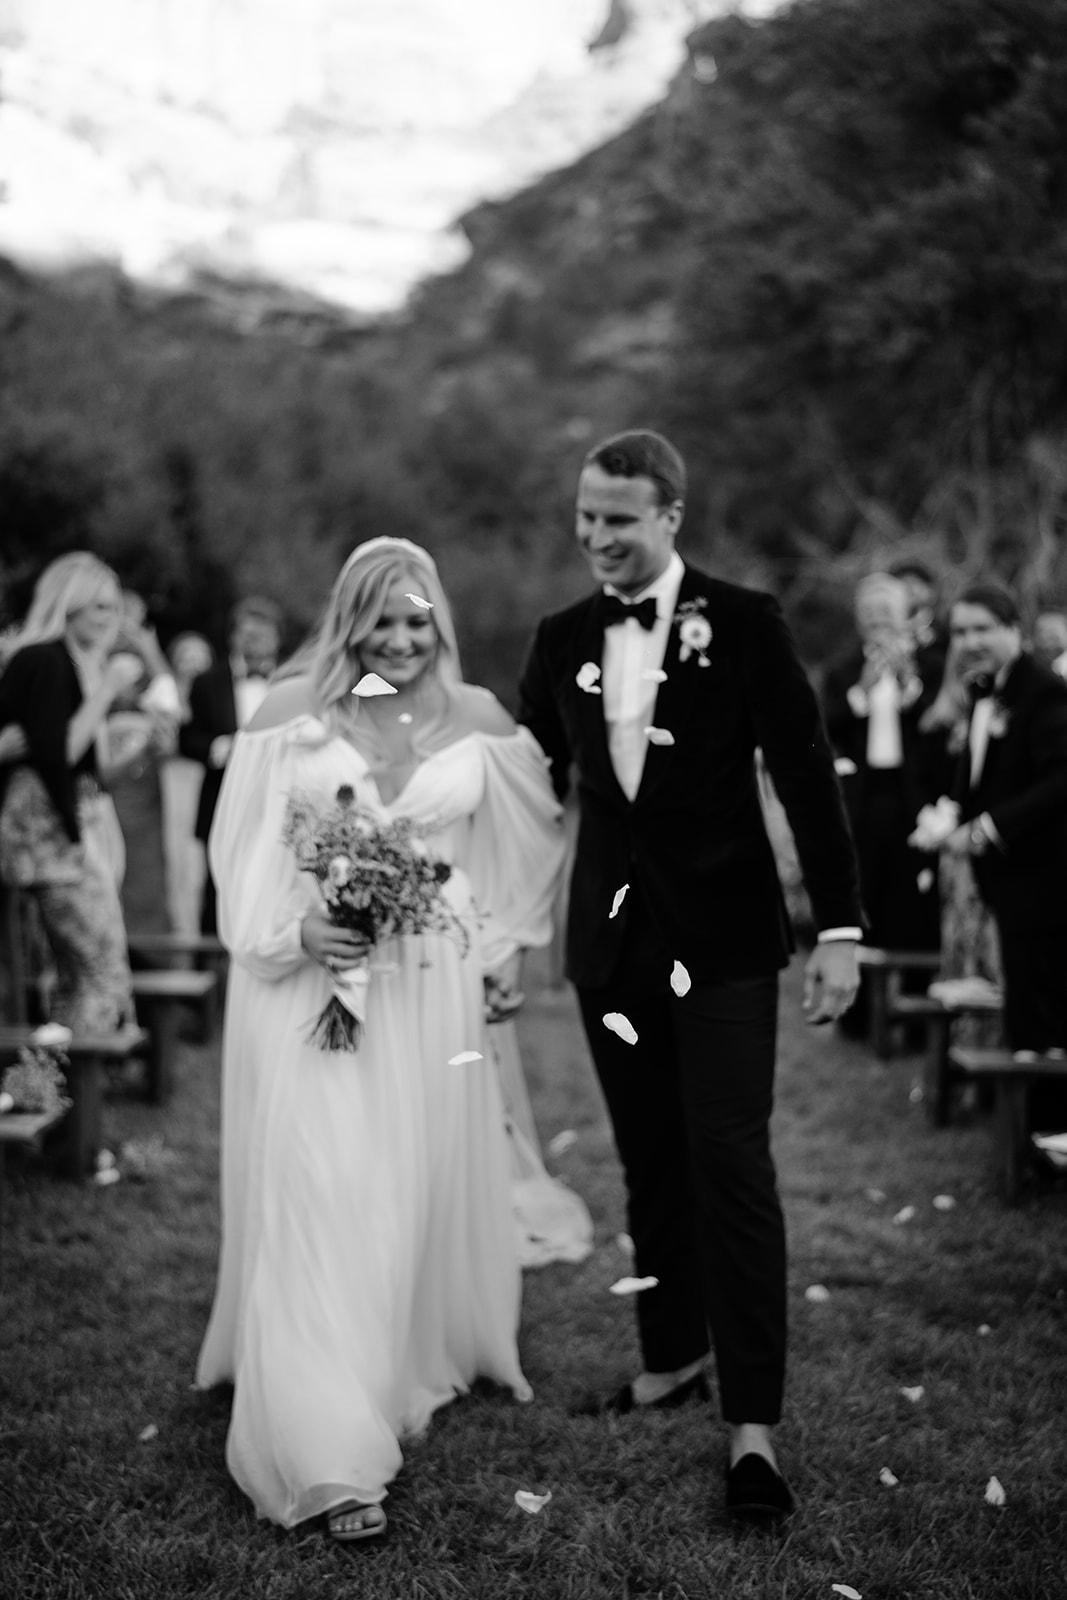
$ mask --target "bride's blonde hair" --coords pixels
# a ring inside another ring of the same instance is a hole
[[[342,708],[351,709],[350,695],[361,674],[358,652],[379,621],[394,583],[404,581],[409,592],[430,603],[437,644],[430,673],[446,692],[463,680],[451,611],[433,559],[426,550],[403,538],[381,537],[355,547],[333,585],[323,615],[308,640],[279,672],[275,681],[305,673],[310,677],[317,703],[328,717],[334,718]]]

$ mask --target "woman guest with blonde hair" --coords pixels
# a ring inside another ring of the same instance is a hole
[[[510,1207],[507,1134],[485,1016],[484,974],[509,976],[522,947],[546,943],[564,847],[560,816],[540,749],[488,692],[463,683],[450,611],[431,556],[406,540],[386,538],[357,546],[336,580],[319,630],[278,678],[250,725],[236,736],[208,845],[219,888],[220,934],[232,957],[223,1047],[222,1251],[214,1306],[198,1364],[198,1384],[235,1383],[226,1463],[260,1513],[287,1528],[321,1515],[331,1538],[347,1541],[380,1535],[386,1527],[382,1502],[402,1460],[400,1442],[481,1375],[529,1399],[516,1346],[521,1281]],[[443,891],[458,930],[385,937],[371,950],[362,1033],[355,1051],[326,1052],[308,1039],[308,1025],[368,949],[364,940],[330,922],[316,881],[283,843],[284,818],[294,793],[327,807],[341,786],[374,821],[410,820],[431,857],[452,869]]]
[[[132,1016],[126,937],[116,879],[116,861],[121,859],[121,833],[104,785],[110,775],[106,746],[106,720],[113,703],[141,671],[141,662],[107,658],[119,631],[121,590],[115,573],[90,553],[76,552],[58,558],[40,576],[30,608],[0,682],[2,808],[0,812],[0,874],[7,883],[34,893],[59,978],[50,1017],[82,1033],[108,1033]]]

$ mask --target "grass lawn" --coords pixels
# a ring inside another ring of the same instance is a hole
[[[119,1094],[106,1107],[110,1144],[162,1135],[172,1159],[142,1181],[81,1188],[52,1178],[34,1162],[10,1161],[4,1201],[0,1306],[0,1595],[5,1600],[241,1600],[325,1600],[350,1593],[376,1600],[639,1599],[832,1600],[838,1583],[871,1600],[1049,1600],[1067,1594],[1067,1276],[1064,1265],[1067,1186],[1031,1189],[1018,1209],[1006,1210],[995,1194],[989,1130],[980,1116],[934,1131],[911,1094],[919,1061],[875,1062],[864,1048],[799,1023],[796,969],[784,993],[776,1143],[791,1242],[791,1373],[780,1450],[802,1507],[781,1533],[732,1532],[722,1512],[723,1435],[702,1409],[605,1421],[570,1417],[568,1407],[591,1390],[616,1387],[636,1366],[631,1306],[606,1291],[626,1267],[615,1237],[626,1226],[620,1177],[570,995],[534,984],[522,1025],[528,1077],[543,1137],[573,1127],[579,1140],[551,1165],[587,1198],[597,1225],[597,1249],[588,1262],[527,1273],[521,1350],[536,1402],[522,1407],[488,1389],[456,1402],[411,1447],[389,1498],[390,1532],[385,1542],[335,1548],[315,1529],[288,1535],[258,1521],[223,1466],[229,1392],[201,1395],[190,1387],[213,1287],[216,1237],[218,1047],[183,1046],[178,1094],[164,1111]],[[529,1517],[513,1503],[517,1488],[553,1492],[543,1512]],[[990,1477],[1004,1485],[1005,1506],[985,1503]],[[804,1297],[816,1282],[830,1292],[820,1304]]]

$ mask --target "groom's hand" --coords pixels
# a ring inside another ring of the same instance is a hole
[[[802,1007],[806,1021],[813,1024],[836,1020],[850,1007],[855,999],[859,983],[859,972],[855,940],[842,939],[817,943],[806,964]]]

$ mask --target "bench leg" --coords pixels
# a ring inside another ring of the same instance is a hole
[[[178,1036],[178,1003],[164,1000],[152,1003],[146,1007],[146,1023],[150,1038],[147,1066],[147,1097],[153,1104],[163,1104],[170,1098],[174,1083],[174,1062]]]
[[[1003,1196],[1007,1203],[1014,1204],[1019,1197],[1028,1142],[1027,1128],[1028,1086],[1025,1081],[1011,1081],[1001,1078],[997,1084],[996,1123],[996,1144]]]
[[[867,968],[865,980],[868,984],[870,1037],[873,1050],[878,1059],[884,1061],[890,1059],[892,1053],[889,1010],[889,970],[881,967]]]
[[[928,1016],[925,1067],[924,1096],[928,1117],[935,1127],[946,1127],[950,1121],[951,1075],[948,1053],[950,1043],[951,1017],[947,1014]]]
[[[65,1120],[65,1137],[59,1166],[66,1175],[79,1180],[89,1177],[95,1169],[96,1158],[102,1144],[102,1107],[104,1067],[98,1058],[89,1058],[82,1061],[68,1076],[68,1086],[72,1103]]]

